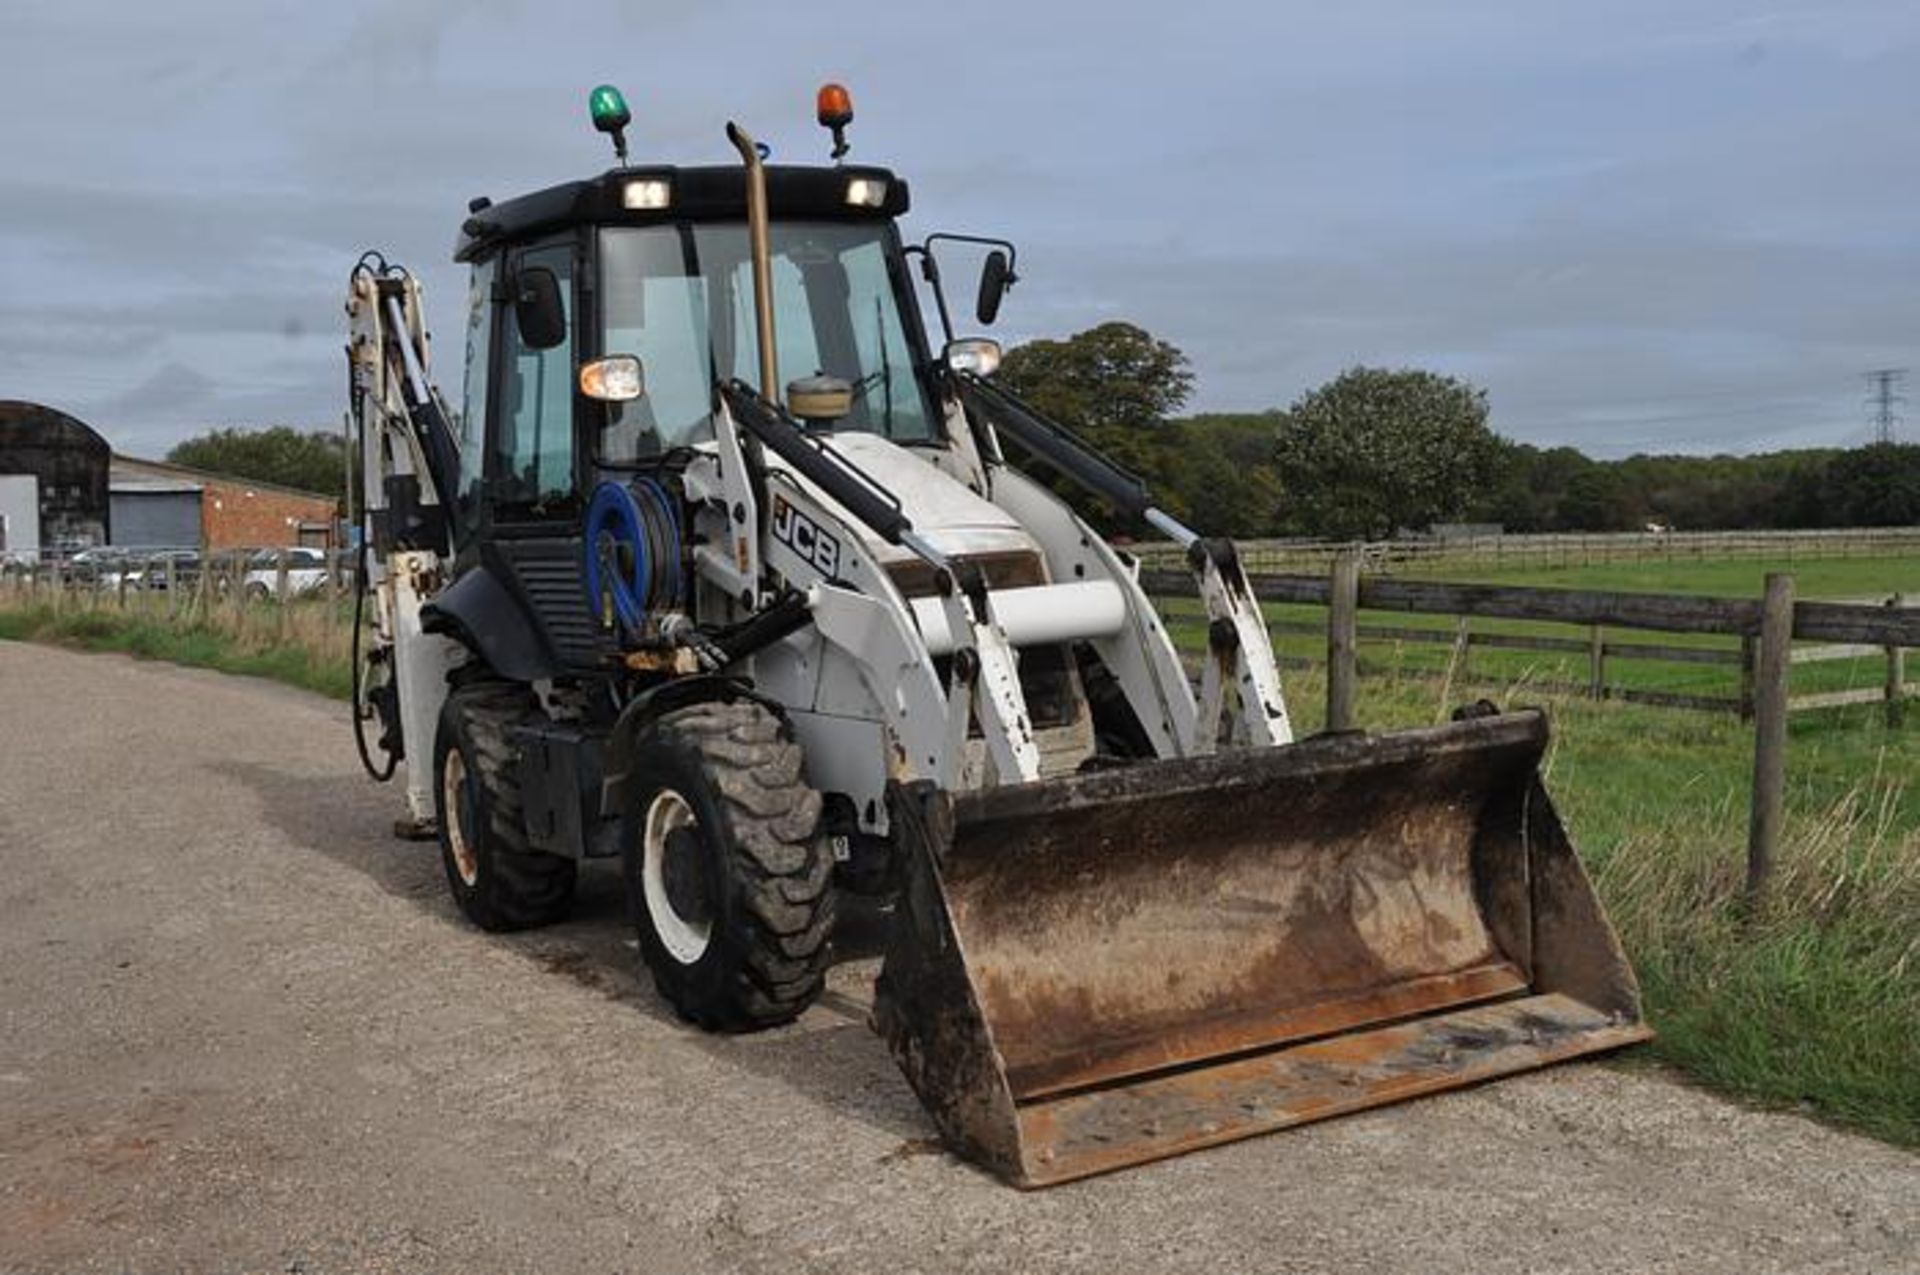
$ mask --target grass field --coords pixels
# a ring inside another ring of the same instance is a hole
[[[1734,715],[1647,708],[1541,693],[1539,683],[1585,672],[1526,652],[1475,651],[1473,686],[1441,679],[1446,647],[1367,642],[1359,702],[1362,725],[1379,729],[1439,722],[1459,702],[1486,695],[1506,705],[1545,704],[1555,727],[1546,780],[1641,977],[1657,1042],[1633,1056],[1665,1060],[1702,1083],[1746,1100],[1795,1109],[1905,1145],[1920,1146],[1920,793],[1920,704],[1903,728],[1889,728],[1877,707],[1801,713],[1791,721],[1787,831],[1771,898],[1756,915],[1740,905],[1751,761],[1751,728]],[[280,679],[336,696],[347,691],[344,630],[325,604],[297,605],[284,621],[271,608],[215,610],[204,623],[155,614],[13,606],[0,594],[0,635],[118,651]],[[1485,577],[1515,583],[1754,596],[1769,564],[1741,562],[1580,568]],[[1794,565],[1802,596],[1861,597],[1920,588],[1920,561],[1843,560]],[[1324,674],[1307,669],[1288,673],[1288,696],[1301,734],[1321,727]],[[1652,685],[1684,685],[1696,667],[1641,665]],[[1322,655],[1321,639],[1287,638],[1283,650]],[[1502,625],[1497,631],[1576,632],[1559,625]],[[1179,639],[1197,646],[1200,629],[1190,622],[1173,626]],[[1383,614],[1362,617],[1405,626],[1426,618]],[[1876,685],[1881,665],[1868,659],[1858,675]],[[1288,608],[1275,614],[1324,618],[1317,608]]]

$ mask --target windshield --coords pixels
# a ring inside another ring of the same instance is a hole
[[[604,353],[637,355],[643,364],[644,395],[633,402],[610,405],[610,426],[602,437],[601,459],[624,464],[709,437],[714,383],[734,377],[758,385],[751,264],[745,225],[729,224],[606,229],[601,240]],[[778,359],[782,382],[821,372],[845,379],[854,387],[853,409],[837,427],[875,433],[904,442],[932,438],[932,413],[915,372],[888,260],[885,226],[879,224],[775,222],[770,235]]]

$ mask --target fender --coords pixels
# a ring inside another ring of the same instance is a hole
[[[609,815],[622,811],[628,796],[632,753],[638,736],[645,727],[665,714],[699,703],[749,700],[762,704],[784,721],[786,716],[784,706],[758,692],[740,678],[719,674],[697,674],[674,679],[639,694],[624,707],[607,741],[601,809]]]
[[[500,676],[519,682],[530,682],[556,676],[561,668],[543,643],[537,622],[513,591],[504,586],[496,574],[485,565],[476,565],[458,577],[421,610],[423,631],[453,636],[475,652]]]

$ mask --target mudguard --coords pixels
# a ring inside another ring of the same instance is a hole
[[[451,636],[472,649],[500,676],[522,683],[556,676],[561,667],[543,642],[538,624],[513,591],[507,588],[488,566],[479,563],[463,573],[420,610],[423,631]]]

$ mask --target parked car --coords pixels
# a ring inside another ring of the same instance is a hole
[[[153,590],[164,590],[168,588],[169,564],[174,582],[178,588],[187,589],[197,585],[202,569],[202,559],[198,550],[180,549],[160,551],[149,555],[130,572],[127,583],[129,588],[138,587]]]
[[[267,600],[277,594],[280,563],[284,559],[287,569],[287,587],[289,596],[296,597],[317,593],[325,589],[329,581],[328,555],[322,549],[301,546],[257,551],[250,559],[244,578],[245,595],[250,600]]]
[[[117,589],[122,575],[127,568],[130,555],[123,549],[108,547],[95,547],[79,551],[68,558],[65,567],[65,577],[76,585],[107,590]]]

